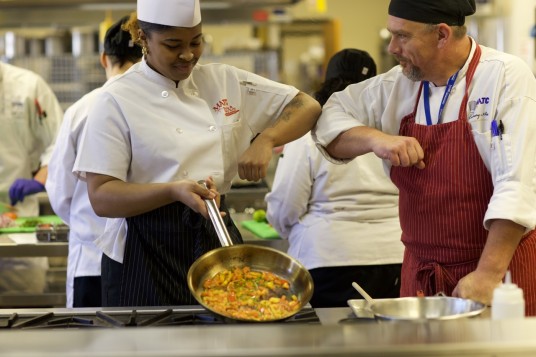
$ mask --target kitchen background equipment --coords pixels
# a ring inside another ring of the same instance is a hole
[[[70,229],[66,224],[60,223],[56,223],[52,224],[39,224],[36,228],[35,233],[36,231],[36,237],[39,242],[68,242],[69,235]]]
[[[482,313],[486,308],[484,304],[467,299],[443,296],[428,296],[426,297],[409,297],[386,299],[374,299],[374,304],[363,304],[364,300],[354,299],[348,301],[348,304],[356,316],[362,318],[375,318],[379,320],[410,321],[435,320],[448,320],[476,316]]]
[[[222,247],[209,251],[195,261],[190,268],[187,275],[188,286],[192,294],[201,305],[212,312],[216,313],[210,306],[206,305],[201,297],[203,290],[203,282],[224,270],[231,270],[235,267],[249,266],[251,270],[271,272],[290,282],[290,291],[298,297],[300,309],[307,304],[312,296],[314,287],[312,277],[306,268],[299,262],[287,254],[272,248],[246,244],[232,245],[229,235],[220,215],[214,200],[205,200],[212,221],[218,234]],[[254,321],[250,320],[235,319],[230,316],[224,317],[239,321]],[[284,318],[292,316],[292,314]]]

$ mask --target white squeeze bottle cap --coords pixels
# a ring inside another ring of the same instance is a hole
[[[518,318],[525,318],[525,303],[522,289],[515,284],[511,282],[511,275],[510,271],[507,271],[504,283],[501,283],[498,287],[494,289],[493,295],[491,316],[494,320]]]

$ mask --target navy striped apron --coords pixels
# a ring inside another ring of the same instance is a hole
[[[221,247],[217,234],[210,220],[205,218],[180,202],[175,202],[152,211],[127,219],[128,227],[126,244],[119,285],[119,296],[118,303],[111,305],[126,306],[165,306],[197,304],[187,285],[187,274],[190,267],[201,255],[213,249]],[[222,196],[220,211],[228,212],[224,220],[234,244],[242,243],[242,238],[237,228],[234,224],[226,207]]]

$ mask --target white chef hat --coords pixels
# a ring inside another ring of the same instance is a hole
[[[201,22],[201,16],[199,0],[137,0],[137,16],[139,20],[151,23],[176,27],[193,27],[197,25]]]

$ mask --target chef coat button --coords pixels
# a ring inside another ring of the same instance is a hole
[[[185,178],[186,177],[188,176],[188,171],[186,170],[185,171],[184,170],[182,174]]]
[[[199,92],[198,91],[194,91],[193,90],[192,95],[197,96],[199,96]]]
[[[177,128],[176,131],[177,133],[182,134],[183,132],[184,131],[180,128]]]
[[[216,127],[214,126],[210,126],[209,129],[209,131],[213,132],[216,131]]]
[[[167,98],[169,95],[168,91],[162,91],[161,95],[162,95],[163,98]]]

